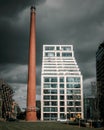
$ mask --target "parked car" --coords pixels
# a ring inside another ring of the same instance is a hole
[[[80,125],[84,127],[90,127],[90,123],[87,122],[87,120],[82,119],[84,120],[80,120]]]
[[[68,119],[60,118],[57,119],[58,122],[67,123],[68,121]]]

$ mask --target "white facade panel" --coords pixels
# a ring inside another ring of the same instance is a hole
[[[79,114],[80,114],[83,119],[83,81],[82,76],[76,61],[74,55],[73,46],[71,45],[44,45],[43,48],[42,70],[41,77],[41,120],[55,120],[59,118],[65,118],[74,117]]]

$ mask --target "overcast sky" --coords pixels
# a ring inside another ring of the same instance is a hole
[[[36,39],[37,53],[37,99],[40,99],[40,87],[41,89],[40,83],[41,79],[40,74],[41,74],[42,54],[42,44],[69,44],[73,45],[76,59],[84,79],[84,93],[90,93],[91,82],[96,80],[96,52],[99,45],[104,39],[104,0],[37,0],[38,2],[36,9],[36,35],[37,41]],[[26,106],[27,80],[27,70],[28,56],[29,38],[30,16],[30,9],[31,5],[34,5],[34,0],[10,0],[5,2],[5,0],[0,0],[0,78],[2,78],[12,86],[15,91],[14,97],[16,101],[20,106],[21,108]]]

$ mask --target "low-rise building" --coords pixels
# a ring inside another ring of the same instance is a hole
[[[16,118],[18,105],[16,103],[13,99],[13,94],[14,92],[11,86],[7,84],[4,80],[0,79],[0,117],[5,119],[10,118]]]

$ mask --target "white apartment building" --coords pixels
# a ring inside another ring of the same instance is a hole
[[[43,51],[42,64],[41,83],[41,120],[54,120],[62,118],[65,118],[74,117],[79,114],[81,115],[81,118],[83,118],[83,81],[82,76],[76,61],[74,55],[73,46],[71,45],[43,45]]]

